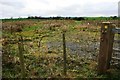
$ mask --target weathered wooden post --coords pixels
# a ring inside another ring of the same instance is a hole
[[[24,62],[23,49],[24,51],[23,43],[23,39],[21,35],[18,40],[19,40],[18,44],[19,54],[20,63],[21,73],[21,77],[24,78],[25,78],[25,69]]]
[[[110,62],[112,55],[113,48],[114,34],[112,31],[112,29],[115,27],[111,24],[113,23],[107,22],[103,22],[101,28],[101,35],[100,44],[100,48],[98,62],[98,72],[99,74],[104,73],[107,71],[107,68],[108,70],[110,66]]]
[[[62,33],[63,41],[63,54],[64,66],[64,75],[66,75],[67,71],[66,62],[67,64],[66,57],[66,46],[65,35],[66,31],[66,27],[65,25]]]

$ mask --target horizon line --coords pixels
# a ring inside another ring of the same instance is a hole
[[[42,17],[46,18],[51,17],[114,17],[115,16],[120,17],[117,15],[105,16],[37,16],[33,15],[35,16],[25,16],[13,17],[2,17],[4,18],[1,17],[0,19],[13,19],[22,18],[35,17]]]

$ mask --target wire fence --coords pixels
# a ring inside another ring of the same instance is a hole
[[[97,62],[98,58],[100,43],[100,26],[99,28],[97,24],[93,27],[89,27],[91,26],[90,23],[83,27],[79,26],[73,26],[75,27],[68,26],[64,29],[66,30],[63,34],[63,29],[57,27],[51,28],[49,28],[50,30],[51,31],[43,32],[44,29],[39,31],[40,30],[35,30],[34,33],[34,35],[26,36],[22,35],[22,32],[20,32],[16,34],[12,34],[13,36],[9,38],[4,38],[3,42],[2,46],[3,44],[3,66],[9,63],[11,67],[12,66],[11,64],[16,64],[21,65],[21,73],[18,72],[17,70],[15,74],[19,74],[15,77],[21,76],[22,77],[33,75],[32,71],[30,70],[35,70],[34,75],[41,75],[45,73],[50,73],[49,75],[55,75],[59,76],[61,74],[57,74],[57,72],[65,73],[63,74],[65,75],[71,72],[73,72],[80,73],[80,69],[81,70],[85,67],[81,65],[85,65],[88,64],[88,66],[91,61],[95,61],[98,64]],[[54,63],[56,67],[51,67],[50,63]],[[13,68],[18,70],[18,66],[17,66]],[[118,44],[114,44],[117,45],[116,47],[120,46]],[[40,67],[43,69],[38,69],[38,67]],[[51,73],[52,71],[55,73]],[[4,69],[3,73],[5,71]],[[20,37],[21,35],[21,39]]]

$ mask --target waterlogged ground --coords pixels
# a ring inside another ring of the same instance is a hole
[[[89,24],[84,23],[84,21],[64,20],[41,20],[43,21],[37,20],[26,20],[24,21],[4,22],[3,27],[3,40],[2,38],[3,44],[3,77],[6,78],[12,78],[21,77],[20,68],[20,62],[18,54],[18,47],[17,43],[11,44],[9,43],[11,39],[17,40],[20,34],[22,36],[24,40],[23,44],[24,48],[24,60],[26,77],[31,78],[39,78],[54,77],[59,78],[63,77],[74,78],[79,78],[98,77],[108,77],[108,75],[97,75],[97,59],[99,51],[100,39],[100,27],[99,25],[95,25],[91,23]],[[66,44],[67,62],[67,76],[63,75],[63,49],[62,34],[64,29],[65,31]],[[113,77],[119,77],[117,73],[114,75],[111,73]],[[21,29],[22,29],[22,32],[16,32]],[[15,27],[12,27],[12,32],[10,25]],[[112,72],[116,71],[114,68]]]

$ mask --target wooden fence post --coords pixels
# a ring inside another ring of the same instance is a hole
[[[111,24],[113,23],[107,22],[103,22],[101,28],[101,35],[100,44],[100,48],[98,62],[98,73],[101,74],[106,72],[107,70],[107,68],[108,70],[110,66],[110,62],[112,55],[113,48],[114,34],[112,31],[112,29],[115,27]]]
[[[23,39],[21,35],[19,38],[18,46],[19,52],[20,65],[21,71],[21,77],[24,78],[25,78],[25,69],[24,62],[23,49],[24,51],[23,43]]]
[[[67,61],[66,60],[66,45],[65,36],[65,32],[64,30],[62,36],[63,34],[63,53],[64,65],[64,75],[66,75],[67,70],[66,65]]]

